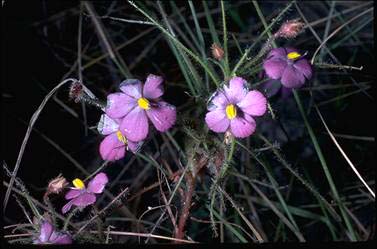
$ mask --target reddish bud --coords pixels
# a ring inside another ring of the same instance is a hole
[[[223,50],[220,46],[215,43],[213,43],[211,47],[212,53],[212,55],[215,59],[220,60],[222,59],[224,55],[224,51]]]
[[[302,29],[304,27],[304,23],[301,22],[297,19],[293,19],[295,20],[290,20],[285,22],[275,34],[275,36],[280,37],[287,38],[287,39],[291,38],[295,38]]]
[[[46,195],[48,195],[52,193],[57,194],[59,194],[68,184],[67,180],[60,174],[58,176],[50,181],[47,188]]]
[[[73,99],[76,103],[80,101],[83,95],[83,87],[81,83],[77,81],[76,81],[72,83],[69,90],[69,95],[70,99]]]
[[[230,131],[229,130],[225,132],[224,137],[224,143],[227,145],[229,145],[234,137]]]

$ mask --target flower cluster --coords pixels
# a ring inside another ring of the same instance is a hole
[[[108,181],[108,176],[104,173],[99,173],[88,183],[88,187],[86,187],[83,181],[77,178],[72,181],[74,187],[69,191],[65,194],[65,199],[70,200],[67,204],[63,206],[62,211],[63,214],[67,213],[71,208],[72,206],[76,206],[80,208],[84,208],[96,202],[96,195],[94,194],[99,194],[103,192],[104,188]]]
[[[128,148],[135,153],[140,146],[142,141],[147,137],[149,130],[149,119],[158,131],[165,132],[173,126],[176,120],[176,107],[160,99],[164,92],[162,85],[163,80],[162,77],[151,74],[147,78],[145,84],[136,79],[128,79],[122,82],[119,88],[122,91],[107,95],[107,104],[105,109],[106,115],[101,117],[99,128],[100,133],[107,136],[102,142],[100,146],[100,153],[103,159],[113,161],[124,157],[124,148]]]
[[[263,63],[263,67],[268,77],[275,80],[279,80],[284,87],[289,88],[299,88],[304,84],[306,80],[310,79],[312,75],[312,69],[310,63],[304,58],[305,54],[302,54],[297,50],[293,48],[277,48],[271,50]]]
[[[209,111],[206,115],[205,120],[209,128],[213,131],[220,133],[228,131],[235,137],[242,138],[249,136],[254,133],[256,127],[256,123],[253,116],[261,116],[266,112],[267,106],[267,101],[261,92],[255,90],[249,91],[247,87],[246,80],[240,77],[233,77],[230,81],[228,86],[226,85],[222,88],[216,91],[209,100],[208,111]]]
[[[39,236],[35,239],[33,241],[34,244],[72,244],[72,239],[70,235],[66,233],[56,231],[52,224],[48,221],[44,220],[40,226]]]
[[[101,143],[99,148],[101,157],[105,160],[112,161],[118,160],[124,157],[126,150],[136,153],[149,134],[149,120],[158,131],[164,132],[173,126],[176,120],[176,107],[160,99],[164,92],[162,85],[162,77],[150,74],[144,84],[136,79],[128,79],[122,82],[119,87],[120,91],[107,95],[107,105],[97,127],[100,134],[106,136]],[[235,76],[215,92],[209,100],[208,111],[205,117],[205,121],[210,130],[219,133],[226,133],[238,138],[246,138],[255,132],[256,126],[255,117],[264,115],[267,109],[267,99],[262,93],[256,90],[249,91],[245,79]],[[292,88],[300,88],[312,75],[312,67],[304,55],[294,48],[273,48],[268,54],[263,63],[264,72],[270,79],[265,86],[268,91],[267,96],[271,96],[281,89],[287,97]],[[296,20],[292,20],[283,24],[281,28],[276,32],[275,37],[294,38],[301,30],[304,24]],[[214,57],[221,60],[224,51],[217,44],[213,44],[212,51]]]
[[[111,119],[107,114],[103,114],[97,127],[99,133],[106,136],[101,143],[99,149],[101,157],[105,160],[111,161],[118,160],[124,157],[127,149],[133,152],[137,152],[143,142],[134,142],[126,138],[120,130],[119,127],[120,119]]]

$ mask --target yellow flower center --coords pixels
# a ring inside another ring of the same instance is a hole
[[[227,106],[226,109],[226,114],[228,118],[229,119],[233,119],[237,116],[237,112],[236,107],[232,104],[231,104]]]
[[[293,60],[298,58],[302,55],[297,52],[291,52],[287,54],[287,58],[290,59],[291,59]]]
[[[116,134],[119,141],[125,143],[123,144],[127,144],[127,138],[119,131],[118,130]]]
[[[146,110],[150,109],[149,101],[145,98],[139,98],[138,101],[139,108],[140,106],[141,108]]]
[[[75,187],[79,189],[81,189],[85,188],[85,184],[84,183],[81,179],[77,178],[72,181],[72,182]]]

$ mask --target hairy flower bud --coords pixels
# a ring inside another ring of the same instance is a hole
[[[224,50],[218,45],[215,43],[213,43],[211,47],[212,52],[212,56],[216,59],[219,60],[223,59],[224,54]]]
[[[295,19],[293,20],[289,20],[282,24],[280,28],[275,34],[276,37],[281,37],[289,39],[291,38],[295,38],[302,29],[304,27],[304,23],[300,22],[299,19]]]
[[[72,101],[73,99],[75,103],[83,102],[96,107],[100,109],[104,109],[105,108],[105,104],[98,100],[97,98],[89,96],[85,91],[85,86],[81,83],[78,81],[74,81],[70,86],[69,93],[69,97]]]
[[[67,180],[60,174],[58,176],[50,181],[47,188],[46,195],[48,195],[52,193],[57,194],[59,194],[68,184]]]
[[[75,81],[70,85],[69,94],[69,98],[73,100],[77,103],[80,101],[84,93],[83,92],[83,87],[81,83],[77,81]]]

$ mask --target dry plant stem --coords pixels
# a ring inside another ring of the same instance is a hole
[[[132,236],[143,237],[152,238],[161,239],[179,242],[184,243],[196,243],[198,242],[188,240],[180,239],[173,238],[164,236],[157,235],[150,233],[138,233],[130,232],[112,231],[104,231],[105,234],[115,235]],[[96,234],[100,232],[96,231],[90,231],[88,232]]]
[[[53,146],[65,156],[73,165],[81,171],[84,175],[89,176],[91,175],[81,164],[72,157],[69,153],[62,149],[62,148],[49,138],[35,128],[32,129],[40,135],[49,143]],[[129,210],[127,207],[122,204],[118,207],[122,213],[126,216],[133,217],[131,218],[136,218]],[[103,196],[106,196],[112,199],[116,198],[109,192],[106,188]],[[145,230],[145,229],[142,225],[141,229]],[[104,163],[101,167],[108,164]],[[42,207],[47,210],[49,209],[47,208]],[[67,219],[62,219],[65,220]]]
[[[118,51],[117,52],[127,46],[138,40],[152,31],[156,29],[155,27],[150,27],[152,28],[147,29],[144,31],[133,37],[122,44],[119,45],[114,48],[114,51]],[[95,58],[87,63],[83,66],[83,70],[85,70],[94,65],[103,59],[107,58],[111,54],[108,52],[102,55]]]
[[[3,212],[5,213],[11,190],[15,180],[15,178],[17,174],[26,145],[29,138],[34,125],[40,114],[47,102],[51,97],[60,87],[69,82],[74,82],[78,80],[76,79],[70,78],[61,82],[47,94],[41,104],[33,115],[29,123],[24,139],[22,143],[16,163],[10,180],[9,187],[8,187],[4,198],[3,207]]]
[[[18,234],[8,235],[4,235],[4,238],[10,238],[19,237],[23,237],[32,236],[32,234],[30,233],[25,233],[23,234]]]
[[[330,186],[330,189],[338,206],[340,210],[348,231],[346,232],[349,237],[351,241],[356,241],[357,239],[355,232],[348,216],[344,209],[344,204],[341,199],[337,189],[334,182],[333,177],[330,172],[328,166],[324,157],[320,146],[315,135],[311,126],[306,116],[299,96],[296,90],[293,89],[293,94],[295,98],[299,110],[303,119],[308,132],[322,167],[327,180]]]
[[[119,194],[106,206],[101,210],[94,216],[81,227],[80,228],[74,235],[75,238],[80,232],[81,232],[93,221],[102,213],[106,211],[107,209],[113,205],[115,201],[116,201],[125,194],[128,190],[128,188],[126,188]]]
[[[82,15],[83,5],[84,4],[80,3],[80,8],[79,19],[78,30],[77,49],[78,59],[77,57],[78,73],[78,77],[80,82],[83,82],[82,69]],[[81,102],[82,112],[83,116],[84,128],[85,136],[88,136],[87,117],[86,111],[86,107],[84,102]]]
[[[161,195],[165,205],[166,205],[167,210],[171,220],[172,224],[174,228],[174,231],[177,231],[176,220],[171,210],[170,205],[167,205],[167,199],[162,188],[162,185],[159,172],[158,171],[157,169],[157,173],[158,179]]]
[[[232,206],[234,207],[241,217],[249,227],[257,239],[259,243],[265,242],[264,241],[264,240],[258,231],[245,216],[244,216],[239,208],[228,194],[220,187],[218,187],[218,188],[223,195],[227,198],[230,203],[231,201]]]
[[[314,106],[326,130],[330,137],[349,165],[361,182],[362,182],[369,192],[373,197],[374,200],[375,198],[375,194],[360,174],[356,168],[340,146],[335,138],[329,129],[320,112],[317,106]]]
[[[336,137],[347,139],[354,140],[358,140],[371,142],[375,142],[375,138],[374,137],[360,136],[350,135],[346,134],[332,133],[333,136]],[[328,135],[330,134],[327,133],[323,133]]]
[[[136,193],[128,199],[128,202],[130,202],[137,197],[138,197],[146,192],[147,192],[159,186],[159,182],[155,182],[155,183],[150,185],[150,186],[144,188],[138,192]]]
[[[373,8],[370,8],[357,15],[340,26],[335,30],[324,40],[322,42],[313,55],[312,59],[311,60],[311,64],[314,64],[314,61],[317,54],[325,43],[332,37],[339,32],[339,31],[350,23],[357,19],[357,18],[361,17],[367,13],[373,10]]]
[[[321,45],[322,46],[327,50],[327,52],[330,56],[337,64],[341,64],[339,61],[333,54],[329,48],[327,48],[326,44],[322,41],[316,32],[312,27],[306,18],[305,14],[303,13],[297,3],[295,1],[295,6],[302,19],[303,19],[307,26],[305,27],[309,28],[313,35]],[[353,84],[359,88],[368,98],[373,99],[371,95],[366,92],[364,88],[363,90],[357,82],[356,82],[352,76],[350,76],[350,78]],[[345,69],[340,69],[344,72],[345,72]]]
[[[262,198],[270,207],[275,213],[284,223],[286,226],[290,228],[290,229],[296,236],[299,240],[300,242],[304,242],[306,241],[302,234],[301,233],[296,231],[291,222],[278,210],[268,198],[256,185],[251,182],[248,183],[254,188],[254,189]]]
[[[116,65],[117,65],[124,77],[129,78],[131,77],[131,74],[128,69],[126,65],[122,59],[119,55],[116,50],[113,49],[113,45],[111,40],[109,39],[105,29],[104,30],[103,24],[101,20],[97,18],[97,15],[95,10],[91,2],[84,1],[84,5],[90,14],[92,20],[96,30],[98,33],[99,39],[104,43],[105,47],[108,52],[110,57]]]
[[[359,229],[361,231],[364,233],[366,239],[368,236],[368,231],[366,229],[362,224],[358,218],[352,213],[350,209],[345,206],[345,209],[347,213],[348,213]]]
[[[34,202],[32,203],[34,203],[41,208],[47,211],[49,211],[49,208],[45,206],[37,200],[32,197],[29,198]],[[14,187],[12,187],[12,190],[19,195],[25,197],[25,194],[20,190]],[[63,216],[58,213],[55,215],[60,219],[65,222],[67,219]],[[9,187],[9,183],[8,183],[4,181],[3,180],[3,184],[5,187]],[[75,227],[72,223],[68,221],[69,225],[71,225],[74,229]]]
[[[184,238],[185,227],[187,220],[189,216],[190,210],[192,203],[192,199],[194,192],[195,188],[196,178],[190,173],[192,172],[188,172],[185,177],[187,186],[187,190],[185,193],[182,212],[181,213],[178,224],[178,230],[175,236],[175,238],[180,240]],[[176,243],[180,243],[177,241],[173,242]]]
[[[181,176],[176,185],[169,199],[167,204],[170,205],[175,195],[175,194],[180,186],[181,183],[185,175],[189,168],[189,165],[187,165],[183,171]],[[162,214],[161,214],[159,218],[156,222],[155,226],[152,228],[151,233],[153,233],[153,232],[160,223],[162,221],[164,214],[165,216],[166,210],[166,208]],[[149,240],[149,237],[145,242],[146,244]]]
[[[114,231],[108,231],[110,230],[102,232],[105,233],[107,235],[116,235],[131,236],[146,237],[150,237],[160,239],[168,240],[185,243],[196,243],[198,242],[187,240],[181,239],[177,239],[169,237],[151,234],[141,233],[128,232]],[[4,235],[4,238],[21,237],[31,236],[33,234],[27,233],[23,234],[7,235]],[[97,231],[89,231],[90,233],[94,234],[98,234],[101,232]]]
[[[363,66],[358,67],[346,65],[329,64],[327,63],[315,63],[314,65],[320,68],[337,69],[356,70],[361,71],[363,68]]]
[[[227,223],[233,226],[238,228],[246,234],[251,240],[255,240],[256,239],[241,226],[235,223],[234,223],[227,221]],[[210,220],[202,220],[194,217],[190,217],[190,220],[197,222],[202,223],[212,224],[212,221]],[[215,223],[220,224],[224,224],[224,222],[220,221],[215,221]]]

